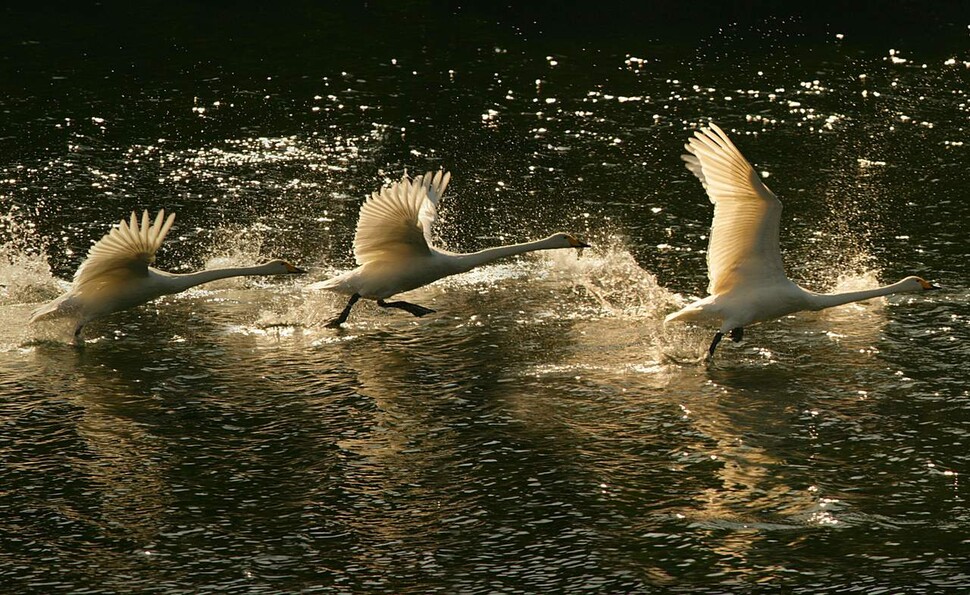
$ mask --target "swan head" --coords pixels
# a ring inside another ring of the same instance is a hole
[[[267,274],[278,275],[305,274],[307,271],[301,269],[282,259],[276,259],[261,265],[267,270]]]
[[[905,285],[905,291],[910,291],[917,292],[931,290],[936,290],[940,289],[940,286],[929,282],[920,277],[915,276],[911,276],[902,280],[900,283]]]
[[[580,249],[590,247],[590,245],[571,234],[567,233],[557,233],[546,239],[555,248],[576,248]]]

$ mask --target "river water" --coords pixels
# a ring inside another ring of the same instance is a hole
[[[5,9],[0,140],[0,588],[3,592],[164,593],[936,592],[970,587],[967,488],[970,425],[967,168],[970,64],[966,20],[926,17],[907,34],[906,13],[868,27],[863,19],[822,24],[802,18],[675,14],[487,11],[434,1],[383,6],[237,10],[232,6]],[[814,290],[861,289],[916,274],[944,285],[940,293],[891,297],[749,327],[741,344],[724,342],[711,365],[698,361],[715,329],[662,325],[662,318],[706,290],[705,250],[712,206],[678,156],[694,128],[711,120],[723,127],[783,201],[782,244],[789,275]],[[594,245],[582,253],[558,251],[509,260],[405,294],[438,313],[419,319],[362,302],[340,331],[323,327],[346,298],[304,288],[352,266],[352,238],[362,198],[401,175],[440,168],[454,172],[435,235],[450,249],[466,252],[570,230]],[[176,225],[155,265],[177,272],[284,257],[311,271],[304,278],[225,280],[91,323],[83,348],[69,345],[71,323],[25,326],[31,309],[62,291],[90,245],[133,209],[177,212]]]

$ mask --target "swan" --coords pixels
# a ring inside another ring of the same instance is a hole
[[[185,274],[174,274],[151,267],[157,252],[174,222],[175,214],[170,214],[166,219],[164,210],[160,210],[151,225],[147,209],[139,222],[136,213],[132,212],[130,221],[122,221],[90,248],[86,258],[75,273],[72,285],[67,292],[35,310],[29,320],[30,324],[44,320],[63,317],[75,318],[74,340],[78,345],[82,342],[81,331],[88,322],[153,300],[164,295],[179,293],[195,286],[219,279],[241,276],[297,274],[306,272],[283,260],[274,260],[258,266],[214,269]]]
[[[688,169],[698,177],[715,207],[707,255],[709,295],[666,317],[664,323],[680,320],[718,322],[720,326],[708,350],[708,358],[712,358],[718,344],[726,333],[735,342],[742,340],[744,326],[807,310],[815,311],[844,304],[902,292],[920,292],[939,288],[919,277],[909,276],[894,284],[867,290],[832,294],[819,294],[799,287],[786,276],[779,246],[779,232],[782,204],[760,179],[753,168],[723,131],[713,123],[694,134],[685,147],[689,153],[682,156]]]
[[[362,298],[375,300],[380,307],[401,309],[417,317],[432,313],[432,309],[404,301],[384,301],[388,297],[423,286],[445,277],[461,273],[504,257],[540,250],[566,248],[584,248],[590,246],[568,233],[558,233],[538,241],[491,248],[472,253],[454,253],[435,247],[430,234],[437,215],[437,206],[450,179],[450,172],[439,171],[433,174],[429,172],[411,179],[405,174],[401,180],[372,194],[361,207],[354,241],[355,269],[307,287],[349,295],[349,301],[339,315],[328,322],[326,327],[337,328],[346,321],[355,303]]]

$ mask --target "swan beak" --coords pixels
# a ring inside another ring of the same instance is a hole
[[[928,282],[924,280],[921,280],[921,283],[923,290],[938,290],[942,287],[933,283]]]
[[[588,248],[592,246],[574,237],[570,236],[569,240],[571,247],[576,248],[582,249],[583,248]]]
[[[305,270],[297,267],[291,264],[287,263],[286,267],[288,274],[305,274],[308,272]]]

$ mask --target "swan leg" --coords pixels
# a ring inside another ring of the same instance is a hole
[[[377,303],[380,307],[387,308],[398,308],[406,311],[417,317],[420,317],[435,312],[435,310],[431,309],[404,301],[385,302],[383,299],[378,299]]]
[[[711,344],[708,350],[708,359],[713,358],[716,348],[719,343],[724,335],[722,332],[718,331],[715,335]]]
[[[743,328],[739,327],[731,330],[728,335],[730,339],[734,342],[738,342],[742,341],[743,337]]]
[[[339,328],[347,319],[353,306],[361,297],[359,294],[355,293],[351,295],[351,296],[346,306],[337,317],[329,321],[325,326],[328,328]]]

